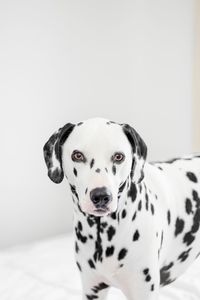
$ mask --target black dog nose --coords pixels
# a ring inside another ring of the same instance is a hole
[[[103,187],[101,188],[96,188],[91,191],[90,194],[91,201],[93,202],[96,207],[100,207],[105,206],[112,200],[112,195],[110,191],[107,188]]]

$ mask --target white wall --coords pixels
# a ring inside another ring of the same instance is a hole
[[[193,130],[192,129],[193,148],[195,152],[200,152],[200,100],[200,1],[196,1],[195,12],[195,28],[194,49],[194,66],[193,71],[194,69],[193,76],[193,122],[192,126]]]
[[[0,51],[1,147],[0,241],[0,247],[65,232],[70,229],[72,205],[67,184],[55,185],[47,178],[42,152],[42,147],[52,132],[69,121],[76,122],[94,116],[108,117],[113,120],[131,123],[142,135],[149,147],[149,159],[160,159],[191,152],[191,76],[192,70],[194,2],[190,0],[98,0],[35,0],[31,1],[21,0],[0,0]]]

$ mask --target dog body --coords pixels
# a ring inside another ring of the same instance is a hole
[[[49,171],[49,177],[58,184],[63,176],[62,172],[66,175],[71,188],[74,205],[74,221],[75,249],[77,265],[80,271],[83,289],[83,300],[94,299],[104,300],[111,285],[120,288],[129,300],[153,300],[158,299],[160,287],[170,283],[183,273],[200,252],[200,156],[193,155],[164,162],[146,163],[146,146],[136,131],[124,124],[118,124],[102,119],[92,119],[85,122],[63,128],[53,135],[44,147],[45,158]],[[77,151],[78,147],[85,155]],[[69,159],[71,155],[72,161],[70,166]],[[58,152],[62,148],[62,153]],[[110,146],[114,145],[116,149]]]

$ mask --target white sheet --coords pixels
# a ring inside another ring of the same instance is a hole
[[[72,235],[68,235],[33,243],[28,245],[20,246],[4,251],[0,251],[0,300],[81,300],[81,289],[79,276],[75,262],[73,251],[73,239]],[[198,259],[190,268],[189,270],[176,281],[169,286],[162,288],[160,300],[200,300],[200,260]],[[108,300],[123,300],[126,298],[116,289],[112,288],[109,295]]]

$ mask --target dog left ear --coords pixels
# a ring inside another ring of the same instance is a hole
[[[147,147],[145,143],[141,137],[134,128],[127,124],[122,124],[122,128],[130,143],[132,148],[133,158],[132,168],[131,173],[131,178],[133,178],[135,182],[139,183],[140,182],[141,182],[144,177],[144,171],[143,173],[144,164],[146,160],[147,154]]]
[[[64,174],[62,166],[62,146],[72,131],[75,125],[70,123],[68,123],[65,125],[52,135],[46,143],[43,148],[44,157],[48,170],[48,175],[51,180],[55,183],[59,183],[63,180]]]

